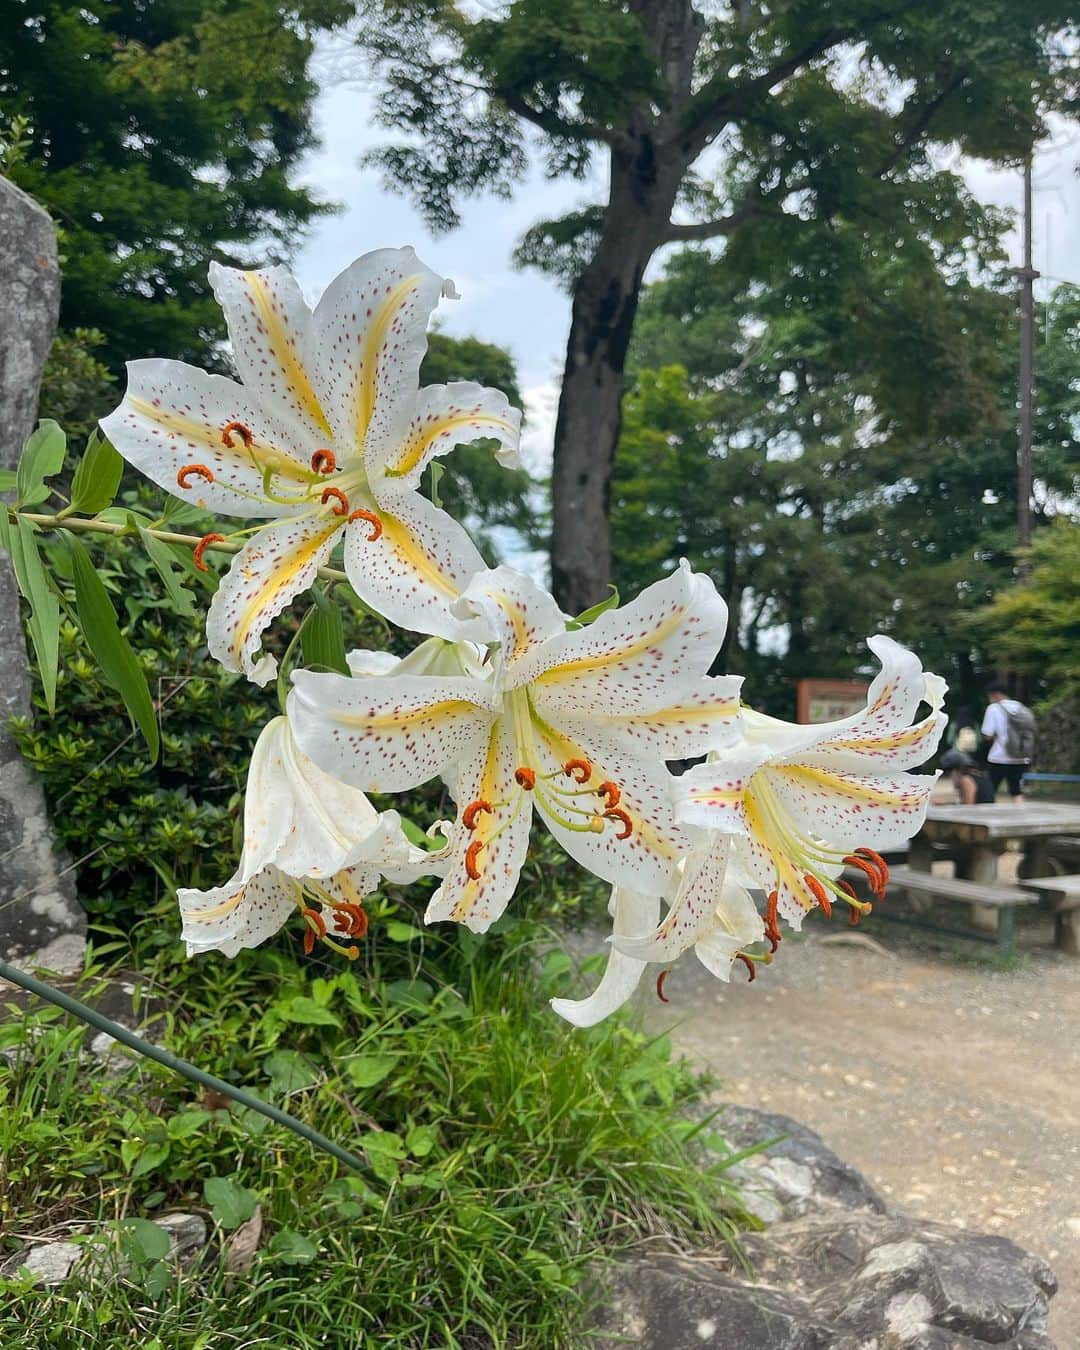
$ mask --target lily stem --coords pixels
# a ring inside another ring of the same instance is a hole
[[[24,989],[112,1037],[144,1057],[152,1060],[200,1085],[221,1094],[283,1126],[353,1169],[367,1173],[369,1169],[363,1160],[297,1118],[145,1040],[121,1024],[112,1020],[71,996],[0,960],[0,977]]]
[[[20,512],[19,516],[44,530],[65,529],[76,532],[106,534],[116,536],[135,536],[135,532],[128,524],[75,516],[67,516],[63,513],[47,514]],[[193,549],[200,541],[202,536],[150,528],[146,528],[146,534],[166,544],[174,544]],[[235,554],[241,550],[243,543],[234,540],[224,539],[219,541],[211,541],[203,550]],[[319,575],[327,580],[348,581],[347,575],[343,571],[325,566],[319,568]]]

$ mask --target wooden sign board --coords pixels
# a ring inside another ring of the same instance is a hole
[[[796,721],[802,724],[823,722],[842,719],[853,715],[865,707],[868,684],[859,682],[810,678],[804,678],[796,681],[797,708]]]

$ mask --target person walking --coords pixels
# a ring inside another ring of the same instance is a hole
[[[981,727],[982,735],[990,741],[987,764],[995,795],[1002,782],[1006,782],[1013,801],[1018,803],[1023,801],[1022,781],[1025,770],[1030,766],[1035,751],[1036,725],[1034,714],[1022,703],[1008,696],[1007,687],[998,681],[988,687],[988,704]]]

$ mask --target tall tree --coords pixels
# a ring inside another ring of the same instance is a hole
[[[1043,112],[1069,102],[1069,42],[1080,26],[1070,0],[984,0],[781,0],[767,6],[751,0],[695,7],[687,0],[513,0],[495,13],[445,0],[368,0],[362,41],[382,80],[381,117],[410,137],[377,153],[391,184],[411,193],[434,226],[453,226],[458,196],[487,189],[508,194],[534,148],[551,176],[585,176],[597,154],[608,161],[606,199],[529,231],[519,255],[566,277],[572,288],[572,318],[555,439],[552,569],[556,595],[571,612],[603,597],[609,569],[608,499],[628,347],[645,269],[657,250],[669,242],[724,238],[772,265],[781,240],[790,260],[823,231],[888,219],[895,225],[894,252],[913,238],[930,238],[943,208],[963,205],[963,186],[930,152],[935,142],[998,161],[1018,159],[1039,135]]]
[[[313,141],[309,118],[315,87],[307,68],[315,33],[347,17],[349,0],[82,0],[0,0],[0,126],[25,128],[6,173],[50,211],[60,228],[63,260],[62,327],[100,331],[105,336],[97,354],[114,372],[127,357],[152,353],[202,361],[223,327],[206,281],[211,256],[242,263],[267,260],[291,247],[303,225],[324,208],[288,178],[300,155]]]

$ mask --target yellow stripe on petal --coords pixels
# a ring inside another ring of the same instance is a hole
[[[216,905],[203,908],[185,908],[184,915],[186,919],[196,923],[207,923],[218,919],[230,913],[238,907],[244,899],[246,894],[247,886],[241,886],[232,896]]]
[[[206,451],[214,467],[223,464],[233,464],[242,469],[250,469],[253,465],[260,475],[268,466],[276,475],[300,483],[308,483],[312,476],[308,469],[286,450],[256,438],[250,449],[245,447],[239,435],[234,435],[232,447],[225,445],[221,433],[223,428],[211,427],[205,422],[186,417],[181,412],[143,400],[129,392],[124,401],[133,411],[168,434],[182,438],[190,449]]]
[[[410,527],[397,517],[384,512],[380,509],[383,538],[388,542],[413,573],[417,574],[426,586],[440,593],[448,599],[456,599],[462,590],[455,579],[440,569],[429,553],[421,547]]]
[[[423,279],[423,274],[419,273],[406,277],[395,285],[386,296],[371,319],[362,344],[360,368],[361,386],[356,412],[355,440],[356,446],[362,446],[372,419],[378,390],[378,369],[379,355],[385,343],[388,332],[395,318],[411,294],[416,290]]]
[[[250,289],[261,321],[265,328],[272,355],[276,360],[286,381],[299,403],[330,442],[333,438],[331,429],[292,341],[278,311],[272,303],[266,282],[257,271],[244,272],[244,278]]]
[[[834,750],[839,749],[856,750],[870,754],[879,753],[885,755],[898,750],[912,747],[936,735],[938,731],[937,721],[932,718],[898,732],[860,737],[839,738],[822,743],[821,749]]]
[[[879,807],[910,808],[914,802],[911,794],[883,789],[849,776],[806,765],[792,764],[771,765],[771,771],[793,780],[796,784],[824,790],[865,806]]]
[[[515,809],[504,806],[478,815],[475,828],[469,835],[469,842],[481,844],[477,879],[468,876],[458,899],[449,916],[454,922],[466,922],[481,901],[492,879],[490,859],[483,856],[492,838],[504,825],[506,809]],[[507,783],[500,783],[500,739],[503,729],[501,721],[496,723],[490,739],[479,786],[478,798],[497,804],[507,789]]]
[[[441,719],[465,715],[474,716],[478,710],[478,704],[466,700],[447,699],[437,702],[422,704],[416,707],[396,709],[385,713],[357,714],[339,711],[335,713],[334,720],[344,726],[359,728],[372,732],[391,729],[406,730],[421,724],[428,724]]]
[[[686,619],[686,610],[680,607],[652,629],[624,647],[575,659],[552,667],[537,676],[535,683],[553,683],[576,678],[586,671],[598,670],[630,660],[642,655],[665,641],[681,629]]]
[[[471,425],[476,428],[473,439],[480,439],[487,428],[493,435],[502,432],[516,434],[516,428],[505,419],[497,416],[479,413],[470,413],[436,419],[425,425],[407,441],[400,456],[395,462],[387,464],[386,474],[397,477],[409,473],[421,462],[433,442],[443,435]]]

